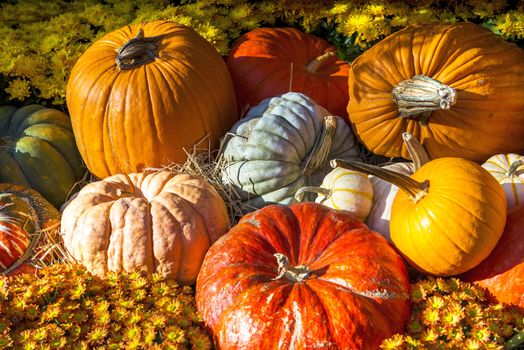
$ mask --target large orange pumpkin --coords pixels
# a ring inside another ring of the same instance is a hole
[[[510,304],[514,304],[524,308],[524,207],[512,213],[508,216],[504,232],[497,245],[490,255],[477,266],[471,270],[460,276],[464,280],[476,283],[488,289],[493,297],[498,301]]]
[[[196,176],[179,174],[164,171],[156,173],[132,173],[128,175],[118,174],[85,186],[65,208],[62,217],[62,232],[67,250],[92,273],[102,276],[109,271],[143,271],[149,273],[159,273],[170,278],[176,278],[181,284],[190,284],[195,281],[205,254],[212,243],[225,233],[229,225],[229,220],[225,204],[220,196],[209,183]]]
[[[346,107],[348,102],[348,91],[347,80],[350,64],[337,58],[336,48],[323,39],[310,34],[306,34],[294,28],[258,28],[245,34],[235,41],[227,58],[227,62],[235,87],[240,112],[257,105],[264,99],[277,96],[291,91],[302,93],[312,99],[335,115],[347,119]]]
[[[89,170],[100,179],[118,173],[136,172],[147,167],[158,167],[172,162],[181,163],[187,158],[184,148],[188,150],[208,135],[212,147],[218,146],[218,139],[227,132],[237,118],[234,89],[226,66],[221,56],[209,43],[190,28],[169,21],[156,21],[150,23],[127,26],[106,35],[87,49],[74,66],[69,79],[67,89],[67,103],[78,148]]]
[[[353,127],[361,140],[369,150],[379,155],[408,157],[408,152],[402,141],[402,133],[408,131],[423,144],[432,159],[445,156],[460,157],[482,162],[494,154],[517,152],[524,149],[524,54],[524,50],[498,37],[485,28],[469,23],[459,23],[450,25],[437,25],[433,24],[412,26],[391,35],[367,51],[354,61],[349,76],[349,86],[350,98],[348,110]]]
[[[334,210],[317,203],[299,203],[288,206],[271,205],[244,216],[239,223],[213,245],[207,254],[197,281],[196,297],[197,307],[205,322],[214,332],[220,349],[362,349],[377,349],[382,340],[402,330],[409,314],[409,286],[407,272],[403,261],[383,237],[369,229],[349,212]]]

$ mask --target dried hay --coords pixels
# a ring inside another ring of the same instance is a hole
[[[208,136],[196,144],[190,151],[184,150],[187,155],[187,161],[183,164],[172,164],[162,169],[147,169],[150,170],[167,170],[179,174],[187,174],[199,176],[215,188],[225,202],[232,227],[233,227],[243,214],[241,206],[242,202],[241,197],[237,190],[230,184],[222,182],[222,171],[226,165],[226,161],[222,156],[222,147],[230,136],[226,134],[226,137],[222,140],[220,149],[216,150],[212,150]]]

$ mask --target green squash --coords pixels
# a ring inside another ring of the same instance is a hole
[[[39,105],[29,105],[19,108],[8,106],[0,106],[0,182],[17,184],[32,188],[40,193],[57,208],[64,203],[69,192],[74,185],[85,173],[81,158],[77,149],[69,117],[60,111]]]
[[[222,181],[232,185],[242,197],[242,210],[246,212],[271,204],[278,203],[288,205],[296,202],[295,194],[298,189],[305,186],[319,186],[324,176],[331,171],[329,160],[335,158],[354,159],[359,157],[359,151],[356,140],[349,126],[340,118],[335,116],[306,96],[299,93],[290,92],[280,96],[264,100],[250,110],[246,116],[234,125],[223,147],[223,155],[225,164],[222,174]]]

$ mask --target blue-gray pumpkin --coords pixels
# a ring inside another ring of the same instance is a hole
[[[296,202],[294,196],[297,190],[304,186],[319,186],[324,176],[331,171],[329,160],[334,158],[355,159],[359,157],[359,151],[356,140],[350,128],[341,118],[334,116],[324,108],[305,95],[298,93],[290,92],[280,96],[266,99],[251,109],[245,117],[233,126],[223,147],[223,154],[225,165],[222,174],[223,182],[232,184],[242,197],[242,210],[246,212],[271,204],[278,203],[288,205]]]

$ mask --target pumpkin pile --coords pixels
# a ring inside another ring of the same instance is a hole
[[[52,282],[76,273],[89,279],[90,297],[98,303],[111,296],[90,282],[107,280],[118,303],[104,311],[111,316],[134,303],[145,303],[153,315],[156,295],[163,296],[162,311],[178,312],[182,306],[165,298],[165,285],[195,286],[186,305],[195,304],[200,316],[176,320],[159,316],[145,330],[126,324],[143,343],[159,345],[158,339],[166,339],[183,348],[194,346],[198,337],[203,349],[213,346],[199,327],[183,336],[191,322],[207,327],[217,349],[373,349],[409,342],[415,320],[427,320],[424,340],[431,348],[432,313],[414,305],[413,290],[430,292],[424,279],[453,286],[452,302],[470,311],[471,287],[463,281],[474,282],[476,295],[496,311],[509,304],[514,318],[496,336],[479,339],[481,346],[499,345],[520,331],[518,321],[524,307],[524,254],[523,250],[524,186],[524,51],[472,23],[418,25],[396,32],[374,46],[350,64],[337,58],[336,48],[323,39],[289,28],[259,28],[242,35],[232,46],[229,56],[223,59],[209,43],[190,28],[166,20],[126,26],[99,39],[78,58],[67,84],[67,107],[70,115],[38,105],[0,108],[0,270],[7,274],[34,258],[34,235],[60,220],[61,243],[71,260],[84,267],[56,269]],[[205,171],[193,172],[183,166],[189,155],[203,140],[209,144],[209,164],[217,176],[212,180]],[[11,337],[14,325],[0,305],[0,336]],[[366,161],[369,153],[391,159],[381,167]],[[84,287],[68,285],[59,292],[75,296]],[[116,290],[118,276],[132,276],[122,291]],[[4,346],[21,347],[27,339],[19,335]],[[425,305],[444,309],[438,296],[431,296]],[[93,345],[95,329],[78,337]],[[84,300],[81,308],[100,316],[90,302]],[[120,332],[120,326],[101,326],[106,331]],[[151,278],[153,287],[140,293]],[[238,204],[237,216],[228,209]],[[25,323],[23,334],[33,334]],[[183,334],[172,340],[168,334]]]

